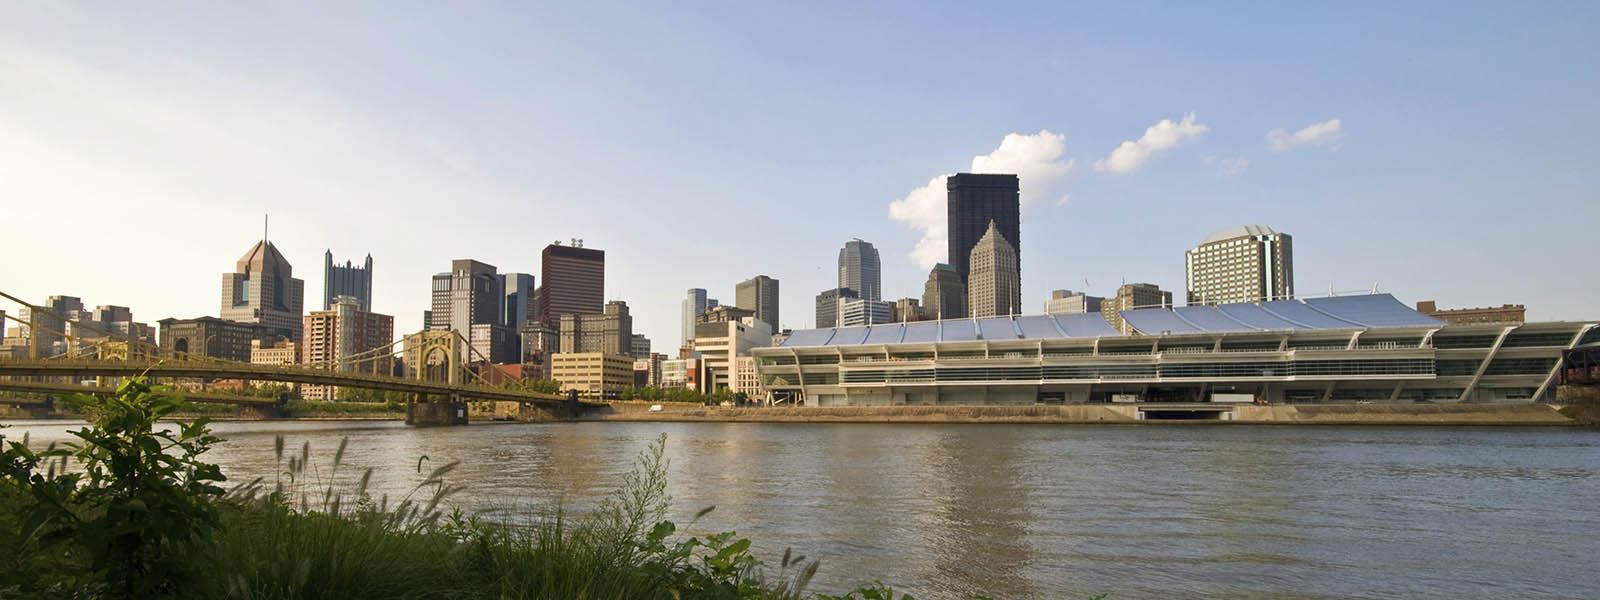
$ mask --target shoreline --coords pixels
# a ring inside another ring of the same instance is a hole
[[[614,402],[602,412],[573,419],[538,420],[546,423],[579,422],[836,423],[1134,425],[1287,425],[1538,427],[1600,427],[1600,405],[1505,404],[1443,405],[1150,405],[1132,404],[988,406],[947,406],[713,407],[665,405],[662,412],[649,412],[650,403]],[[281,417],[181,414],[165,420],[188,420],[206,415],[214,422],[279,421],[332,422],[369,422],[404,421],[404,414],[346,414]],[[41,417],[3,415],[0,420],[81,420],[78,416],[57,414]],[[471,424],[506,424],[531,421],[486,418],[475,414]]]

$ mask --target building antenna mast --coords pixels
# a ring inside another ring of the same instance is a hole
[[[263,242],[266,242],[268,239],[268,231],[269,215],[264,213],[263,220]]]

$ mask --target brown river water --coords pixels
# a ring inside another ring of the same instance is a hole
[[[235,482],[276,472],[272,438],[284,434],[292,453],[309,442],[316,476],[328,468],[341,438],[350,438],[342,472],[353,477],[372,466],[374,491],[398,497],[416,486],[419,457],[428,457],[423,470],[459,459],[451,480],[466,486],[453,502],[503,520],[528,517],[561,505],[580,511],[617,486],[638,452],[666,432],[673,514],[681,523],[706,505],[717,508],[694,527],[697,532],[738,530],[770,564],[787,548],[823,560],[816,587],[833,592],[878,578],[920,598],[1082,598],[1105,592],[1114,598],[1600,598],[1600,430],[1564,428],[1027,425],[1005,424],[790,424],[604,422],[411,428],[392,422],[233,422],[214,425],[228,441],[210,455]],[[10,422],[12,439],[27,431],[37,443],[63,439],[75,422]]]

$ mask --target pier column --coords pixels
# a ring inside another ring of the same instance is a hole
[[[417,426],[450,425],[464,425],[468,423],[466,403],[456,394],[451,394],[448,398],[430,401],[425,394],[417,393],[407,402],[406,424]]]

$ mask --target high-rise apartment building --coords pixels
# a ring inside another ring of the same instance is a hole
[[[598,314],[602,312],[604,299],[605,251],[585,248],[575,244],[582,243],[574,239],[575,245],[550,244],[542,251],[540,279],[542,283],[538,290],[539,320],[552,325],[557,325],[564,314]]]
[[[763,275],[757,276],[737,284],[735,305],[740,308],[753,310],[755,318],[767,322],[775,331],[779,326],[779,280]]]
[[[1020,211],[1019,180],[1016,175],[960,173],[947,177],[947,222],[948,260],[964,283],[970,288],[972,281],[969,265],[973,249],[986,233],[992,222],[1015,253],[1019,270],[1016,278],[1020,281]]]
[[[1053,291],[1051,297],[1045,303],[1045,314],[1066,314],[1099,313],[1104,299],[1100,297],[1089,296],[1085,293],[1059,289]]]
[[[372,270],[373,262],[370,253],[366,256],[363,266],[355,266],[348,260],[342,265],[335,264],[331,249],[325,252],[325,269],[323,310],[332,310],[336,297],[349,296],[356,299],[359,310],[371,312],[372,308]]]
[[[521,273],[508,273],[503,275],[505,295],[503,322],[514,331],[519,331],[529,319],[537,318],[535,277],[531,274]]]
[[[972,249],[969,264],[970,273],[968,281],[968,311],[971,318],[1021,314],[1021,285],[1016,253],[1010,242],[1001,234],[995,223],[991,222],[985,234]]]
[[[922,306],[928,319],[943,319],[964,318],[967,314],[966,302],[967,296],[965,283],[952,265],[945,263],[938,263],[931,269],[924,287]]]
[[[1146,283],[1136,283],[1120,285],[1115,296],[1104,299],[1101,304],[1101,314],[1108,324],[1119,331],[1127,333],[1124,321],[1119,312],[1136,308],[1164,307],[1169,309],[1173,304],[1171,292],[1162,290],[1154,284]]]
[[[872,300],[881,300],[881,263],[878,251],[871,243],[856,239],[852,239],[840,250],[838,258],[838,288],[847,288],[853,290],[862,298]]]
[[[894,322],[894,304],[889,302],[868,300],[864,298],[847,298],[838,301],[838,322],[837,326],[842,327],[866,325]]]
[[[303,323],[303,281],[293,277],[291,265],[273,244],[264,239],[258,242],[237,261],[235,272],[222,274],[221,295],[221,319],[262,325],[268,332],[299,342]],[[242,360],[248,361],[248,347]]]
[[[633,348],[632,318],[625,302],[614,301],[606,303],[601,314],[564,314],[560,321],[560,353],[585,353],[600,352],[610,355],[632,356]]]
[[[1214,304],[1226,302],[1258,302],[1292,298],[1294,294],[1293,275],[1292,240],[1289,234],[1279,233],[1264,225],[1244,225],[1216,231],[1194,248],[1186,252],[1187,304]]]
[[[861,297],[855,290],[848,288],[837,288],[823,291],[816,296],[815,303],[815,328],[838,327],[839,301],[846,299],[856,299]]]
[[[309,313],[304,319],[304,340],[301,345],[303,365],[342,372],[355,372],[377,374],[392,374],[395,354],[390,347],[394,340],[393,317],[361,310],[359,300],[352,296],[337,296],[331,309]],[[318,400],[331,400],[337,397],[337,387],[322,385],[303,385],[301,391],[304,398]]]

